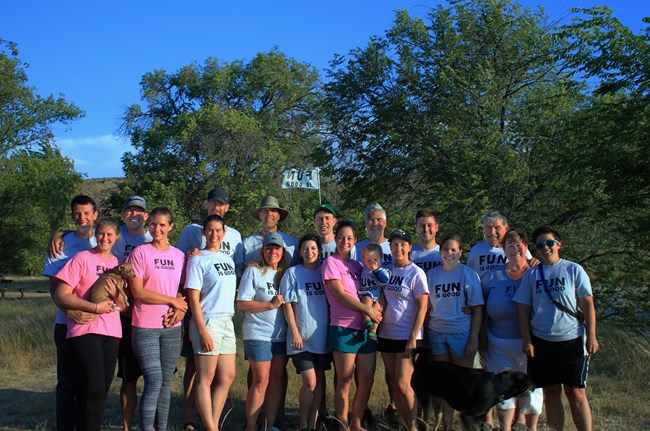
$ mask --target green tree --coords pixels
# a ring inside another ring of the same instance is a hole
[[[275,194],[296,216],[288,221],[289,231],[302,232],[302,218],[297,217],[303,206],[314,207],[314,193],[284,193],[279,189],[282,173],[288,168],[308,166],[316,143],[320,138],[319,105],[320,95],[318,74],[312,67],[289,58],[274,50],[268,53],[260,53],[249,62],[239,61],[224,63],[211,57],[201,65],[191,64],[172,74],[162,71],[149,72],[141,79],[143,104],[132,105],[126,112],[123,130],[135,148],[135,152],[124,154],[123,163],[127,178],[126,189],[142,193],[154,202],[171,206],[180,217],[180,225],[199,216],[201,203],[210,188],[217,186],[228,189],[234,200],[229,216],[229,222],[249,234],[255,224],[248,214],[248,209],[256,207],[262,195]]]
[[[70,198],[80,187],[83,178],[74,170],[72,161],[64,157],[54,145],[52,128],[53,124],[66,124],[83,115],[82,111],[59,96],[40,97],[27,83],[26,64],[19,60],[16,44],[0,39],[0,200],[5,204],[0,215],[0,253],[4,256],[0,263],[0,273],[38,274],[42,269],[47,241],[54,230],[60,228],[67,218]]]
[[[27,65],[18,58],[18,51],[15,43],[0,39],[0,157],[7,157],[10,151],[22,148],[30,148],[50,144],[53,138],[51,126],[57,123],[66,124],[82,116],[83,112],[75,106],[66,102],[62,96],[56,97],[52,95],[45,97],[35,94],[33,87],[28,86],[26,69]]]

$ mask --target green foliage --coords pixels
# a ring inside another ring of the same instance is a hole
[[[31,274],[41,273],[45,254],[45,246],[54,230],[59,229],[64,222],[70,198],[79,189],[82,179],[74,170],[72,161],[64,157],[52,143],[52,125],[59,123],[67,123],[83,115],[82,111],[62,98],[53,96],[43,97],[34,93],[34,89],[27,85],[26,65],[19,60],[16,43],[0,40],[0,199],[5,205],[0,216],[0,253],[4,256],[0,263],[0,273]]]
[[[233,204],[228,217],[231,224],[248,234],[258,227],[247,210],[256,207],[264,194],[274,194],[293,211],[286,225],[293,228],[288,231],[301,232],[303,228],[299,215],[303,208],[315,206],[314,194],[286,193],[279,189],[282,173],[289,168],[310,166],[309,158],[319,137],[319,78],[315,70],[274,50],[268,53],[260,53],[249,62],[223,63],[211,57],[201,65],[191,64],[172,74],[162,71],[147,73],[141,81],[144,106],[132,105],[125,114],[124,129],[136,150],[122,157],[128,180],[119,197],[132,192],[139,192],[150,201],[163,203],[174,208],[182,225],[201,216],[201,204],[210,189],[218,186],[229,190]]]
[[[23,274],[41,274],[46,253],[46,245],[49,241],[52,232],[61,228],[69,218],[69,203],[71,198],[80,187],[82,182],[81,176],[75,172],[71,160],[62,156],[58,149],[44,145],[41,150],[18,150],[9,158],[0,158],[0,201],[7,203],[0,215],[0,251],[4,256],[0,263],[0,273]]]
[[[0,157],[7,157],[11,151],[23,148],[31,148],[49,144],[53,137],[51,126],[57,123],[65,124],[83,116],[83,112],[75,106],[65,101],[62,96],[56,97],[52,95],[45,97],[35,94],[34,88],[27,85],[26,64],[20,61],[16,44],[11,42],[0,39]]]

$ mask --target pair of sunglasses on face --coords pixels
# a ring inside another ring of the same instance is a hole
[[[551,248],[555,245],[553,244],[559,243],[559,241],[555,239],[551,239],[553,240],[548,240],[536,243],[535,246],[536,249],[540,250],[544,248],[545,247]]]

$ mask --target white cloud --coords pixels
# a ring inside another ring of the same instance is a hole
[[[56,142],[64,156],[71,158],[74,162],[75,168],[78,172],[86,174],[88,178],[123,177],[121,158],[125,152],[133,150],[131,146],[126,140],[109,134],[104,135],[69,138],[56,138]]]

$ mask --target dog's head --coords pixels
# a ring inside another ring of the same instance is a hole
[[[429,364],[430,359],[430,355],[429,348],[423,345],[418,347],[412,354],[412,358],[415,370],[421,370]]]
[[[135,274],[132,265],[129,263],[125,263],[115,267],[113,271],[115,272],[124,278],[131,278],[135,277]]]
[[[500,401],[513,397],[520,396],[529,390],[533,389],[533,383],[529,376],[525,373],[513,371],[506,371],[496,374],[495,378]]]

